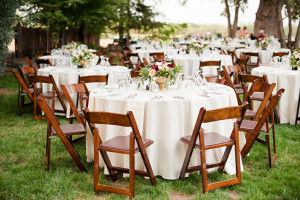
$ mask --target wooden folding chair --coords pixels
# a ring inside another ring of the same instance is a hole
[[[124,60],[119,52],[117,51],[116,53],[121,64],[126,67],[130,68],[129,63],[129,61],[128,60],[124,61]]]
[[[248,63],[249,57],[250,56],[244,56],[246,55],[243,56],[242,54],[241,58],[240,58],[236,60],[236,64],[238,64],[241,70],[245,75],[246,73],[246,64]]]
[[[117,193],[129,196],[130,198],[134,197],[135,177],[134,179],[135,174],[149,177],[152,185],[156,185],[156,180],[153,173],[151,165],[146,152],[146,148],[152,144],[153,144],[153,141],[148,139],[142,139],[133,114],[130,110],[125,114],[120,114],[105,112],[93,112],[88,110],[88,108],[85,108],[84,113],[91,129],[94,135],[94,188],[95,192],[102,191]],[[99,184],[99,150],[101,155],[113,181],[116,181],[117,179],[115,172],[129,173],[129,189],[123,189],[110,186]],[[132,131],[129,136],[118,136],[104,142],[101,140],[98,127],[95,127],[96,124],[109,125],[113,125],[127,127],[131,127]],[[129,155],[129,169],[120,167],[113,166],[110,161],[107,152],[111,152]],[[146,171],[135,170],[135,153],[139,151],[146,167]]]
[[[133,69],[135,70],[138,65],[143,63],[141,61],[141,60],[138,54],[139,53],[127,53],[127,56],[129,63],[130,68],[128,69]],[[132,62],[132,60],[136,60],[136,62]]]
[[[296,117],[295,121],[295,125],[296,127],[297,123],[300,119],[299,113],[300,101],[300,89],[299,91],[299,95],[297,107]]]
[[[44,112],[47,118],[47,132],[46,153],[46,167],[48,172],[50,168],[50,149],[51,141],[50,139],[54,136],[58,136],[63,143],[67,150],[78,167],[80,171],[84,171],[87,172],[87,171],[84,166],[80,160],[80,157],[78,153],[72,143],[69,137],[69,136],[86,134],[86,130],[84,126],[80,123],[76,124],[65,124],[61,125],[51,110],[44,97],[40,94],[38,94],[37,97],[37,102],[40,107]]]
[[[241,106],[242,102],[239,96],[239,95],[243,95],[243,100],[245,96],[244,93],[245,93],[244,91],[246,88],[245,87],[241,88],[236,88],[233,83],[231,79],[229,74],[228,74],[227,70],[224,65],[223,68],[222,66],[223,70],[219,71],[222,75],[225,80],[227,85],[233,89],[236,95],[239,106],[240,104]]]
[[[28,58],[30,57],[27,57],[26,55],[25,60],[27,63],[29,67],[33,67],[33,65],[31,61],[32,60]]]
[[[149,64],[146,58],[144,57],[142,58],[144,65],[149,65]]]
[[[151,53],[149,54],[150,60],[155,62],[161,60],[165,58],[165,57],[163,52],[153,52],[155,53]]]
[[[108,75],[99,75],[83,76],[79,76],[79,84],[80,82],[89,83],[104,83],[106,86],[108,83],[108,76],[110,75],[106,74]]]
[[[234,51],[227,50],[228,55],[230,55],[232,59],[232,62],[233,64],[237,62],[236,61],[238,60],[238,58],[235,51],[233,50]]]
[[[201,68],[208,66],[209,67],[213,67],[217,66],[217,68],[218,66],[217,71],[220,69],[221,65],[221,61],[202,61],[201,60],[199,69],[202,70]],[[207,77],[218,77],[218,75],[209,74],[207,75],[205,76]]]
[[[249,57],[248,61],[246,65],[246,73],[251,74],[252,69],[259,66],[259,53],[257,52],[243,52],[243,55],[241,56],[247,56]],[[251,62],[251,58],[257,58],[257,61],[255,62]]]
[[[198,116],[192,135],[186,136],[181,138],[181,141],[188,145],[187,153],[186,154],[180,174],[180,178],[182,181],[185,177],[185,174],[188,173],[201,170],[202,180],[203,194],[210,190],[218,188],[235,184],[241,185],[240,153],[239,148],[239,140],[238,123],[236,122],[233,123],[233,129],[230,138],[226,137],[214,132],[205,133],[201,127],[202,123],[206,123],[229,119],[242,119],[246,110],[246,105],[230,107],[207,111],[202,107],[199,112]],[[224,168],[233,145],[235,145],[235,152],[236,174],[236,178],[231,179],[219,182],[209,184],[207,178],[207,169],[216,167],[220,167],[217,169],[222,172]],[[217,148],[221,147],[226,147],[220,163],[208,164],[206,162],[206,150]],[[200,149],[201,165],[188,167],[194,148]]]
[[[228,69],[227,70],[227,71],[231,78],[233,78],[233,83],[236,89],[237,88],[243,88],[243,87],[240,80],[240,74],[244,74],[241,70],[239,66],[240,65],[235,64],[237,65],[230,65],[224,68]]]
[[[45,59],[47,60],[37,58],[36,60],[35,58],[35,61],[39,70],[41,68],[41,64],[43,64],[47,65],[52,66],[52,64],[50,60],[51,59]]]
[[[224,85],[225,79],[224,78],[220,79],[216,77],[203,77],[205,78],[207,82],[216,83]]]
[[[289,52],[273,52],[272,57],[281,57],[289,55]]]
[[[74,115],[78,123],[80,123],[84,125],[86,125],[85,121],[86,122],[83,111],[84,108],[88,107],[89,96],[89,92],[84,82],[77,84],[61,85],[62,90],[67,100],[70,105],[71,110],[70,112],[70,123],[73,123],[73,117],[71,117],[74,113]],[[77,109],[79,106],[79,110]],[[75,99],[74,97],[75,95]],[[75,100],[75,104],[74,102]]]
[[[12,69],[12,71],[15,77],[18,81],[19,82],[18,95],[18,113],[20,117],[22,115],[22,111],[23,107],[32,104],[34,102],[34,98],[33,96],[34,92],[33,88],[29,88],[27,84],[23,79],[19,73],[14,69]],[[30,100],[30,103],[25,103],[25,97],[28,96]]]
[[[269,164],[270,168],[272,167],[276,158],[276,150],[275,129],[275,124],[270,124],[268,120],[271,115],[272,118],[272,112],[274,108],[279,100],[281,96],[284,91],[284,89],[280,89],[277,93],[277,94],[273,96],[265,109],[258,110],[253,120],[246,120],[244,119],[241,123],[239,130],[242,131],[246,132],[246,143],[243,148],[241,152],[241,155],[242,159],[248,154],[254,143],[257,139],[260,133],[264,133],[266,138],[266,143],[268,148]],[[270,134],[270,129],[272,129],[273,141],[273,156],[271,155]]]
[[[18,66],[17,68],[22,78],[29,88],[33,88],[31,83],[29,81],[28,74],[33,75],[37,75],[37,73],[36,69],[32,66],[28,67],[29,66],[22,67]]]
[[[57,85],[52,75],[46,76],[34,75],[30,75],[29,78],[30,82],[32,83],[34,88],[35,88],[34,93],[34,120],[40,120],[44,121],[47,119],[44,117],[39,117],[37,114],[37,105],[36,101],[37,95],[42,89],[38,89],[37,87],[37,83],[44,84],[50,84],[52,87],[51,91],[47,91],[40,94],[46,99],[51,100],[52,109],[53,113],[58,112],[56,113],[61,113],[65,114],[67,110],[66,106],[63,99],[63,93],[59,90]],[[62,110],[56,109],[55,108],[55,100],[58,98],[62,106]]]

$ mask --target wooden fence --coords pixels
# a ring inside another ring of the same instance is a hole
[[[52,50],[50,49],[56,48],[54,41],[52,37],[53,30],[48,31],[44,29],[22,27],[22,26],[18,24],[16,32],[17,32],[15,40],[15,52],[17,56],[32,55],[36,54],[42,51]],[[58,34],[62,34],[61,41],[59,41],[59,46],[67,43],[73,41],[79,41],[79,34],[78,30],[71,29],[65,30]],[[99,46],[99,38],[92,35],[88,33],[83,33],[83,42],[89,45],[93,43]]]

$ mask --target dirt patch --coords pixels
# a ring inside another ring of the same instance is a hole
[[[195,195],[189,195],[185,194],[175,191],[171,191],[169,194],[171,200],[187,200],[195,198]]]
[[[228,196],[229,196],[231,200],[236,200],[240,199],[240,195],[234,191],[229,191]]]
[[[3,94],[7,95],[12,94],[13,94],[13,91],[8,90],[5,88],[0,88],[0,95]]]

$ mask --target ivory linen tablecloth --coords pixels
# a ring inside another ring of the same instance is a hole
[[[79,79],[79,74],[80,76],[101,75],[109,75],[108,78],[108,84],[117,84],[120,75],[125,75],[121,73],[125,73],[128,76],[129,72],[128,68],[121,66],[109,66],[111,67],[95,66],[97,67],[89,68],[76,68],[66,67],[62,68],[54,67],[50,67],[39,69],[38,69],[37,73],[38,75],[47,76],[52,75],[58,87],[60,88],[60,85],[64,84],[65,85],[71,84],[78,83]],[[87,87],[91,90],[100,86],[104,84],[102,83],[89,83],[88,82]],[[42,91],[44,92],[51,91],[52,89],[52,85],[48,84],[42,84]],[[65,101],[66,105],[68,109],[67,116],[68,118],[69,116],[70,107],[66,100]],[[56,108],[60,109],[61,105],[59,101],[56,101],[55,106]]]
[[[285,90],[277,106],[277,111],[278,109],[280,119],[280,123],[286,123],[295,124],[296,114],[298,103],[299,94],[300,86],[300,71],[294,71],[288,68],[283,69],[270,66],[262,66],[253,69],[251,74],[261,76],[266,75],[268,79],[269,83],[277,83],[273,93],[275,94],[279,89],[284,88]]]
[[[170,55],[177,54],[179,50],[179,49],[166,48],[164,49],[142,49],[134,50],[133,53],[138,53],[139,56],[141,60],[145,57],[148,62],[150,62],[150,53],[152,53],[163,52],[165,56],[168,56],[169,58]]]
[[[169,59],[174,60],[175,64],[178,65],[182,65],[182,69],[184,76],[185,80],[187,76],[192,76],[193,71],[198,70],[199,70],[201,60],[202,61],[210,61],[212,60],[221,61],[221,66],[225,66],[232,65],[232,58],[228,55],[215,55],[211,54],[207,55],[202,55],[200,56],[187,54],[183,55],[177,54],[176,55],[172,55],[168,57]],[[207,74],[213,74],[217,75],[217,68],[220,66],[215,66],[217,67],[204,67],[203,71],[204,75]]]
[[[264,50],[248,48],[243,48],[245,49],[237,49],[236,52],[237,57],[238,57],[239,59],[243,52],[252,52],[257,53],[258,51],[259,55],[260,63],[262,64],[266,64],[270,62],[270,58],[271,59],[274,52],[289,52],[290,55],[290,50],[288,49],[272,49]],[[251,57],[251,62],[255,62],[257,61],[257,58],[256,61],[254,60],[254,56],[252,59]]]
[[[95,89],[90,93],[89,106],[89,111],[102,111],[125,114],[128,111],[132,111],[135,117],[140,132],[142,137],[153,140],[154,144],[147,148],[147,151],[155,176],[161,176],[166,179],[178,179],[179,175],[188,146],[180,142],[180,138],[186,135],[191,135],[200,108],[204,107],[208,110],[238,105],[234,91],[230,88],[226,86],[211,83],[202,87],[207,94],[206,96],[199,87],[192,90],[181,90],[174,88],[170,88],[166,91],[153,93],[142,88],[136,91],[136,87],[125,89],[114,89],[110,86]],[[112,126],[98,125],[100,132],[101,139],[105,141],[119,135],[128,135],[130,132],[130,128]],[[225,136],[229,137],[231,133],[233,125],[233,120],[227,120],[203,125],[204,131],[215,131]],[[128,167],[129,157],[112,153],[109,154],[112,164],[121,167]],[[207,163],[219,161],[224,153],[224,148],[220,148],[206,151],[207,155]],[[86,139],[86,146],[87,162],[93,161],[94,144],[92,135],[89,130]],[[232,151],[225,167],[225,171],[230,174],[235,174],[235,158]],[[191,160],[191,165],[199,164],[200,160],[199,150],[195,150]],[[144,169],[142,160],[139,154],[136,157],[136,168],[141,170]],[[245,138],[243,134],[240,135],[241,146],[245,145]],[[100,158],[100,166],[104,166],[102,158]]]

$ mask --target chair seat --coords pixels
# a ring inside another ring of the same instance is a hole
[[[244,119],[241,124],[239,130],[242,131],[253,131],[258,122],[259,121],[246,120]],[[260,131],[264,133],[268,133],[267,131],[267,127],[265,122]],[[269,129],[270,129],[274,126],[270,123],[268,123]]]
[[[52,92],[50,91],[42,93],[41,93],[44,98],[47,99],[52,99]],[[57,98],[57,93],[54,93],[54,98]]]
[[[28,88],[31,94],[34,94],[34,88],[30,87],[31,88]],[[21,91],[22,95],[27,95],[27,93],[25,89],[22,89],[22,93]],[[40,88],[38,88],[38,92],[41,93],[42,91],[42,89]]]
[[[244,90],[241,88],[235,88],[236,93],[239,94],[244,94]]]
[[[263,101],[264,97],[264,93],[262,92],[254,92],[251,97],[253,99],[251,100]]]
[[[243,117],[254,117],[256,113],[255,111],[248,109],[247,109],[245,113],[245,116]]]
[[[235,141],[230,138],[226,137],[214,132],[210,132],[208,133],[204,133],[205,149],[216,148],[217,148],[216,146],[220,147],[225,146],[232,145],[234,142]],[[180,138],[182,139],[180,140],[188,145],[191,139],[191,135]],[[195,146],[196,147],[200,149],[199,138],[197,138]]]
[[[130,136],[117,136],[99,145],[99,149],[101,150],[113,152],[120,153],[124,153],[129,154]],[[153,144],[153,141],[148,139],[142,139],[143,145],[144,143],[145,148]],[[139,149],[137,144],[135,141],[135,145],[134,149],[136,153]]]
[[[234,84],[235,88],[243,88],[243,85],[241,84]]]
[[[60,125],[60,127],[63,132],[66,136],[82,134],[86,134],[86,131],[83,125],[79,123],[75,124],[66,124]],[[52,125],[51,129],[52,133],[52,136],[57,136],[57,133],[53,127]]]

